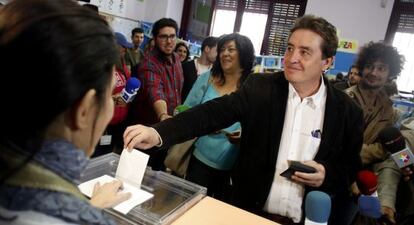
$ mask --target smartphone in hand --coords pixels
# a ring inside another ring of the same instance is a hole
[[[225,130],[220,130],[220,132],[227,136],[236,136],[236,137],[241,135],[241,130],[238,130],[233,132],[229,132]]]
[[[290,161],[290,165],[288,169],[281,173],[280,175],[289,179],[291,179],[291,177],[296,171],[300,172],[309,173],[315,173],[317,172],[315,168],[310,166],[308,166],[298,161]]]

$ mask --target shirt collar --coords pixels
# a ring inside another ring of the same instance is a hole
[[[303,101],[305,102],[314,109],[319,108],[323,105],[322,104],[326,98],[327,92],[325,83],[323,78],[321,75],[321,83],[317,92],[314,94],[310,96],[304,98]],[[289,83],[289,91],[288,98],[291,99],[300,99],[299,95],[291,83]]]

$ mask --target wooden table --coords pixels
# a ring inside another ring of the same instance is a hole
[[[206,197],[191,208],[180,217],[171,224],[174,225],[281,225],[264,218],[251,213],[228,204],[210,197]]]

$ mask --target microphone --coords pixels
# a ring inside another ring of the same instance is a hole
[[[376,197],[365,195],[361,195],[358,199],[358,204],[359,212],[363,215],[371,218],[378,219],[382,216],[381,209],[381,205],[379,200],[378,197]]]
[[[376,193],[378,183],[377,178],[377,176],[372,172],[368,170],[363,170],[359,172],[358,172],[356,180],[357,185],[359,190],[360,190],[361,194],[376,197],[377,195],[377,191]]]
[[[306,216],[305,221],[305,225],[327,225],[331,210],[331,199],[329,195],[323,192],[317,191],[312,191],[307,194],[305,202],[305,214]]]
[[[393,127],[389,127],[384,129],[379,133],[378,138],[382,144],[385,150],[390,153],[393,160],[400,169],[402,169],[408,166],[414,166],[414,156],[411,150],[406,147],[405,140],[401,133],[397,128]]]
[[[367,170],[363,170],[358,172],[356,182],[361,194],[358,199],[358,204],[359,212],[363,215],[367,217],[377,219],[382,216],[381,210],[381,206],[380,202],[378,198],[377,189],[378,182],[377,177],[372,171]]]
[[[122,90],[121,95],[122,100],[127,103],[131,102],[135,97],[141,85],[141,83],[137,78],[131,77],[127,82],[125,88]]]

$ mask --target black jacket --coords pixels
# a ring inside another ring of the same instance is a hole
[[[197,70],[195,64],[195,60],[191,60],[191,61],[184,62],[182,65],[184,79],[183,88],[181,94],[182,102],[184,102],[191,89],[193,85],[197,79]]]
[[[255,213],[261,211],[267,199],[273,180],[283,126],[288,96],[288,83],[282,72],[272,74],[253,74],[244,82],[243,87],[233,94],[212,100],[180,114],[174,118],[155,125],[155,129],[159,132],[165,146],[183,141],[195,136],[201,136],[231,125],[237,121],[241,121],[242,133],[240,148],[240,153],[234,169],[234,192],[232,198],[232,204]],[[328,193],[332,198],[334,207],[341,203],[336,201],[337,197],[347,195],[349,186],[354,182],[357,172],[361,167],[360,151],[363,139],[363,118],[361,109],[345,94],[330,86],[329,82],[324,78],[327,86],[327,95],[323,129],[320,146],[314,160],[324,165],[326,172],[325,180],[319,190]],[[314,189],[306,185],[306,193]]]

